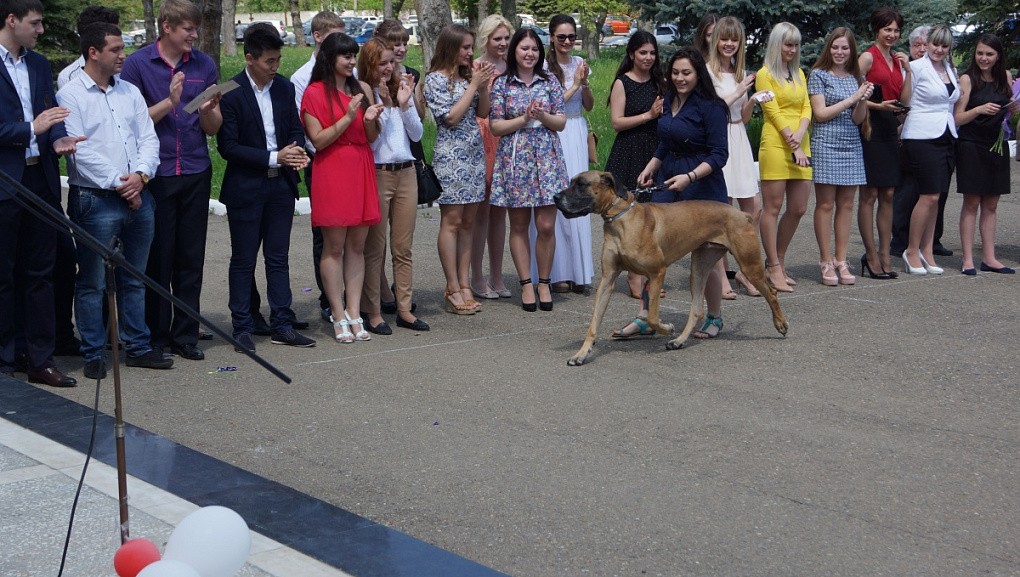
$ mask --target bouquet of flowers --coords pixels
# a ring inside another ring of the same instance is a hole
[[[993,152],[1001,155],[1005,154],[1003,144],[1013,133],[1010,127],[1010,122],[1012,118],[1012,114],[1007,105],[1002,109],[1006,111],[1000,128],[1000,132],[996,141],[988,151]],[[1017,79],[1014,83],[1012,91],[1012,96],[1011,103],[1016,101],[1020,95],[1020,79]]]

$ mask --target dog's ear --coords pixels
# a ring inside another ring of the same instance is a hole
[[[604,172],[601,175],[601,180],[604,185],[614,189],[617,196],[626,200],[629,196],[629,193],[625,187],[615,177],[612,173]]]

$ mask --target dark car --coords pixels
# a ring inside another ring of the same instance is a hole
[[[370,22],[366,22],[361,29],[359,34],[354,38],[359,45],[363,45],[374,36],[376,26],[375,23]]]

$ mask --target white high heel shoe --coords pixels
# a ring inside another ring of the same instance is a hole
[[[922,265],[927,272],[931,274],[938,275],[943,275],[944,269],[940,267],[931,265],[927,262],[921,253],[919,251],[919,256],[921,260]]]
[[[907,259],[907,253],[905,250],[902,255],[906,272],[913,275],[924,275],[928,274],[928,270],[922,266],[916,268],[911,266],[911,265]],[[924,263],[923,258],[922,259],[922,263]]]
[[[330,321],[333,325],[335,329],[340,329],[340,333],[335,335],[335,340],[339,343],[350,343],[354,342],[355,337],[349,328],[349,323],[346,319],[342,319],[336,322],[331,314],[330,316]]]

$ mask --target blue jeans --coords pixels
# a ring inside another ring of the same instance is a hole
[[[125,260],[140,271],[145,271],[154,231],[154,201],[147,189],[141,193],[142,206],[134,211],[116,192],[72,186],[69,193],[68,212],[70,219],[108,247],[112,238],[117,237],[121,242]],[[101,358],[104,344],[105,320],[102,316],[106,269],[103,259],[83,243],[78,242],[77,249],[79,271],[76,278],[75,295],[75,309],[76,321],[82,342],[82,352],[86,362]],[[116,275],[120,336],[128,356],[139,356],[151,351],[150,334],[145,321],[145,289],[142,282],[117,268]]]

